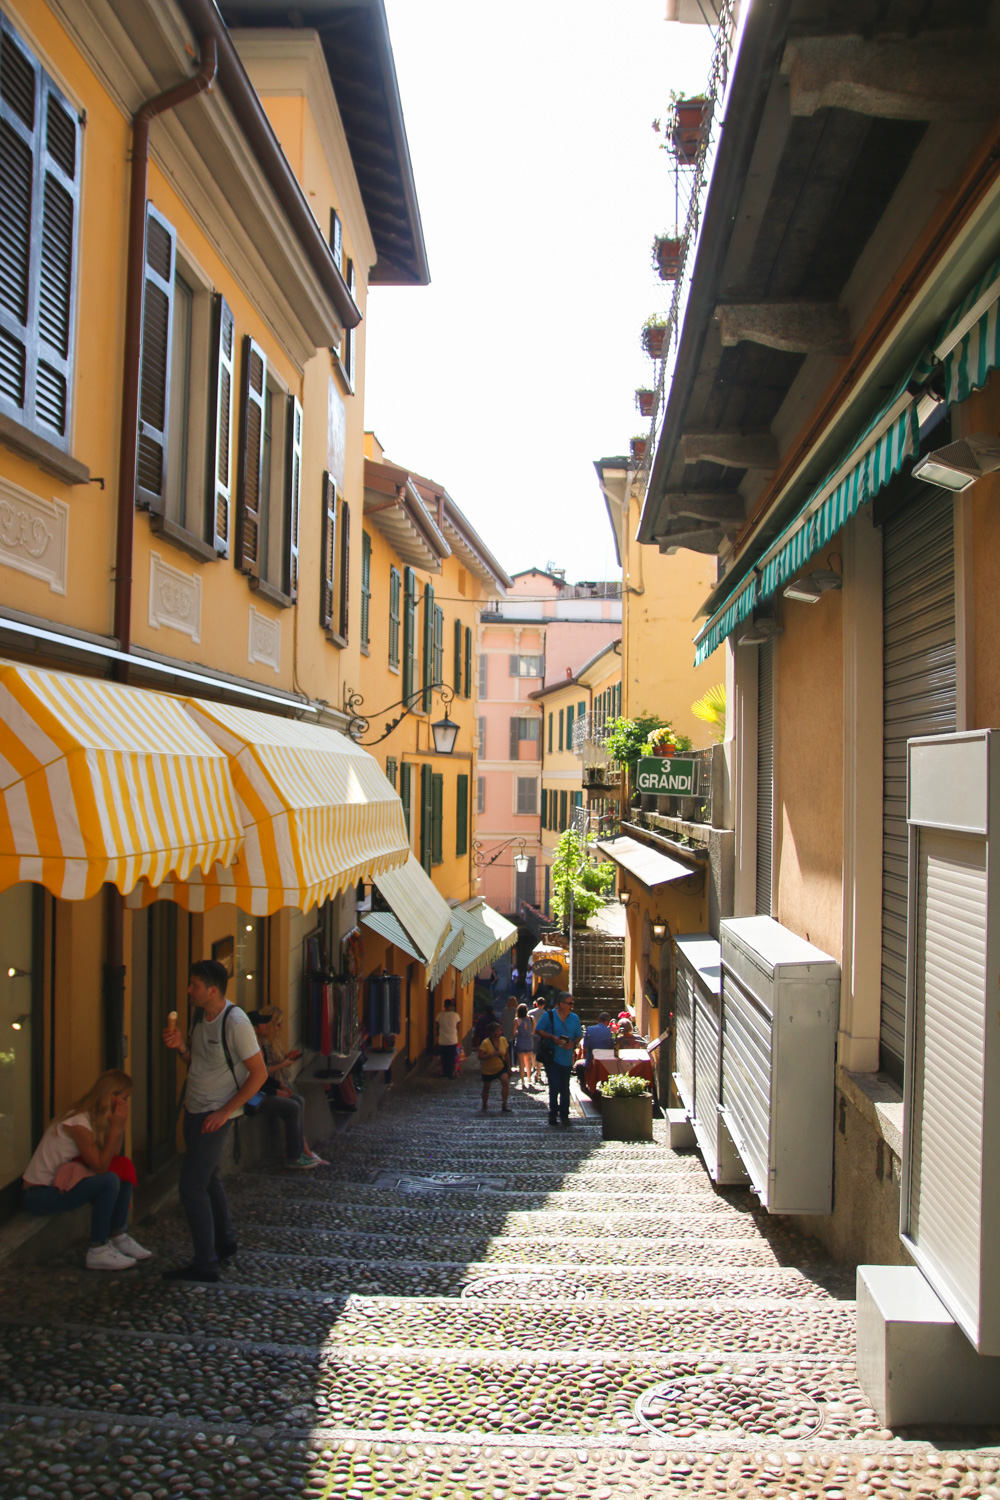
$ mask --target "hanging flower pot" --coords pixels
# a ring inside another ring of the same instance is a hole
[[[667,131],[670,145],[679,164],[692,165],[696,162],[702,137],[704,121],[708,105],[704,96],[691,99],[674,101],[672,121]]]
[[[661,280],[666,281],[676,280],[680,274],[684,250],[684,239],[672,236],[659,236],[653,242],[653,264]]]
[[[630,443],[631,455],[634,462],[641,463],[645,457],[648,445],[648,438],[644,436],[631,437]]]
[[[635,391],[636,402],[641,415],[648,418],[653,415],[656,395],[655,391],[647,388],[642,388]]]
[[[668,331],[665,323],[650,322],[644,327],[642,333],[642,344],[646,353],[651,359],[658,360],[663,358]]]

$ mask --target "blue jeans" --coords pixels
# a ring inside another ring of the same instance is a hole
[[[87,1203],[91,1203],[91,1225],[90,1238],[92,1247],[102,1245],[111,1237],[123,1233],[127,1225],[132,1194],[132,1184],[122,1181],[115,1173],[107,1172],[81,1179],[70,1191],[62,1192],[54,1186],[31,1185],[24,1188],[22,1200],[26,1211],[37,1216],[47,1216],[71,1211]]]
[[[547,1066],[549,1089],[549,1112],[551,1120],[559,1117],[565,1122],[569,1120],[570,1104],[570,1082],[573,1064],[563,1064],[551,1061]]]
[[[217,1249],[235,1244],[235,1236],[226,1195],[219,1171],[219,1163],[230,1129],[231,1121],[215,1132],[203,1133],[202,1127],[209,1113],[190,1113],[185,1110],[183,1118],[185,1149],[179,1180],[179,1198],[188,1223],[193,1245],[193,1264],[200,1270],[215,1270],[219,1267]]]

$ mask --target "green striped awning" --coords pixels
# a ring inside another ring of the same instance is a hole
[[[945,369],[945,395],[949,405],[964,401],[972,392],[985,384],[990,372],[1000,364],[1000,304],[997,299],[1000,294],[1000,260],[997,260],[967,295],[949,319],[938,338],[937,346],[946,345],[949,339],[981,304],[985,304],[979,316],[943,358]]]

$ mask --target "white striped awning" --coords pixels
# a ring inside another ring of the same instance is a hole
[[[391,908],[391,912],[372,912],[361,918],[363,924],[425,965],[427,987],[434,988],[461,944],[463,935],[452,931],[451,910],[412,851],[407,861],[400,869],[385,871],[374,883]]]
[[[151,889],[152,883],[133,894],[131,905],[144,905],[155,899],[170,899],[192,911],[204,911],[226,901],[253,915],[269,915],[286,906],[306,912],[362,880],[369,881],[406,863],[411,851],[400,798],[370,753],[333,729],[244,708],[199,700],[186,700],[190,718],[228,757],[246,842],[229,870],[215,866],[206,876]]]
[[[621,836],[613,840],[597,842],[596,848],[650,889],[688,877],[696,872],[689,866],[678,860],[662,854],[627,836]]]
[[[517,940],[518,928],[504,918],[484,901],[478,899],[469,905],[452,908],[452,918],[462,927],[463,943],[451,962],[459,973],[460,984],[466,984],[479,972],[512,947]]]
[[[172,874],[182,881],[198,870],[231,863],[243,838],[228,758],[192,721],[179,699],[98,679],[53,672],[7,662],[0,664],[0,890],[21,882],[38,882],[60,899],[88,900],[108,881],[126,895],[141,879],[159,884]]]

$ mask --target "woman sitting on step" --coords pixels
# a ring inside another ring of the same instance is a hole
[[[128,1269],[151,1254],[126,1233],[133,1186],[137,1180],[132,1162],[121,1154],[132,1084],[130,1076],[114,1068],[102,1073],[87,1093],[49,1125],[25,1171],[23,1198],[24,1209],[39,1217],[71,1211],[88,1203],[91,1207],[90,1247],[86,1257],[87,1269],[113,1271]]]

